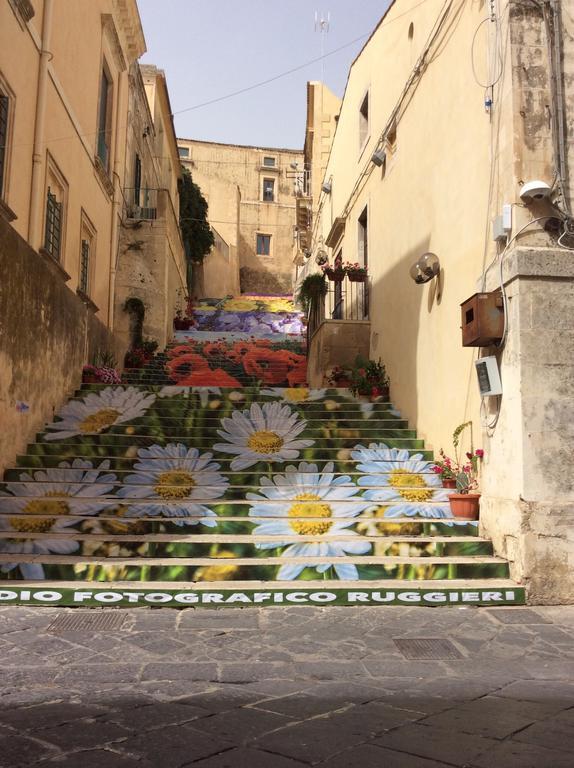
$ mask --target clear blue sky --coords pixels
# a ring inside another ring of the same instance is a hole
[[[155,64],[166,72],[177,134],[181,137],[253,145],[301,148],[304,140],[307,81],[321,79],[321,63],[317,62],[272,83],[210,105],[177,114],[181,110],[215,99],[275,76],[319,57],[321,52],[320,34],[314,30],[315,11],[331,14],[330,30],[325,37],[325,54],[360,38],[357,42],[324,59],[325,82],[337,95],[342,96],[350,64],[388,7],[389,0],[324,0],[322,5],[311,0],[138,0],[148,51],[141,61]]]

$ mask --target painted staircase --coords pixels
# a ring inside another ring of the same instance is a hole
[[[196,310],[196,325],[189,331],[176,333],[172,344],[143,369],[125,371],[123,385],[84,384],[5,475],[0,491],[0,604],[223,606],[254,604],[516,604],[524,602],[524,590],[509,579],[507,562],[493,554],[491,542],[480,536],[477,523],[452,520],[447,496],[431,469],[432,455],[389,402],[356,400],[346,389],[305,389],[305,350],[301,317],[284,297],[243,297],[203,303]]]

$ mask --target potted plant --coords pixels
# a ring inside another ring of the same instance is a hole
[[[348,388],[351,384],[351,373],[340,366],[334,366],[327,376],[327,383],[331,386],[337,388]]]
[[[453,433],[453,445],[455,452],[455,458],[449,458],[441,448],[440,453],[441,458],[433,467],[434,472],[441,475],[443,482],[443,487],[452,487],[456,489],[456,493],[448,494],[452,514],[457,519],[478,520],[479,514],[479,505],[480,493],[471,493],[478,488],[478,464],[485,454],[482,449],[474,449],[472,443],[472,422],[468,421],[457,426]],[[459,448],[461,435],[468,426],[471,431],[471,446],[470,451],[466,453],[466,462],[462,464],[459,458]]]
[[[351,378],[351,389],[355,395],[365,395],[375,398],[379,397],[386,401],[390,399],[390,383],[385,366],[381,361],[365,360],[357,355]]]
[[[358,263],[346,262],[343,267],[348,278],[351,282],[365,282],[367,277],[368,271],[367,267]]]
[[[331,281],[338,282],[342,282],[344,278],[346,273],[344,267],[339,263],[335,264],[337,265],[332,266],[327,264],[321,267],[324,275]]]
[[[440,475],[442,487],[454,489],[456,488],[456,474],[457,468],[453,460],[445,454],[442,448],[440,450],[440,460],[436,462],[432,468],[433,473]]]
[[[181,310],[177,310],[173,321],[173,325],[175,330],[189,330],[193,325],[193,319],[183,316]]]
[[[325,296],[328,289],[324,272],[316,272],[306,276],[301,283],[296,296],[297,303],[300,304],[306,314],[308,314],[310,309],[317,304],[321,297]]]

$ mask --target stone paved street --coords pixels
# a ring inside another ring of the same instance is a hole
[[[316,764],[328,768],[440,768],[450,766],[481,768],[571,768],[574,749],[574,607],[513,608],[509,609],[376,607],[372,608],[300,607],[265,609],[192,610],[149,609],[97,611],[98,617],[122,616],[124,625],[113,630],[60,630],[49,626],[58,615],[81,617],[87,612],[47,608],[5,607],[0,610],[1,691],[0,706],[0,766],[69,766],[73,768],[180,768],[294,768]],[[453,643],[441,659],[405,658],[393,640],[397,638],[446,639]]]

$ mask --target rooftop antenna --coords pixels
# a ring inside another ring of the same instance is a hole
[[[330,10],[326,14],[323,12],[315,11],[315,32],[320,32],[321,46],[321,82],[324,83],[324,60],[325,38],[329,31],[330,27]]]

